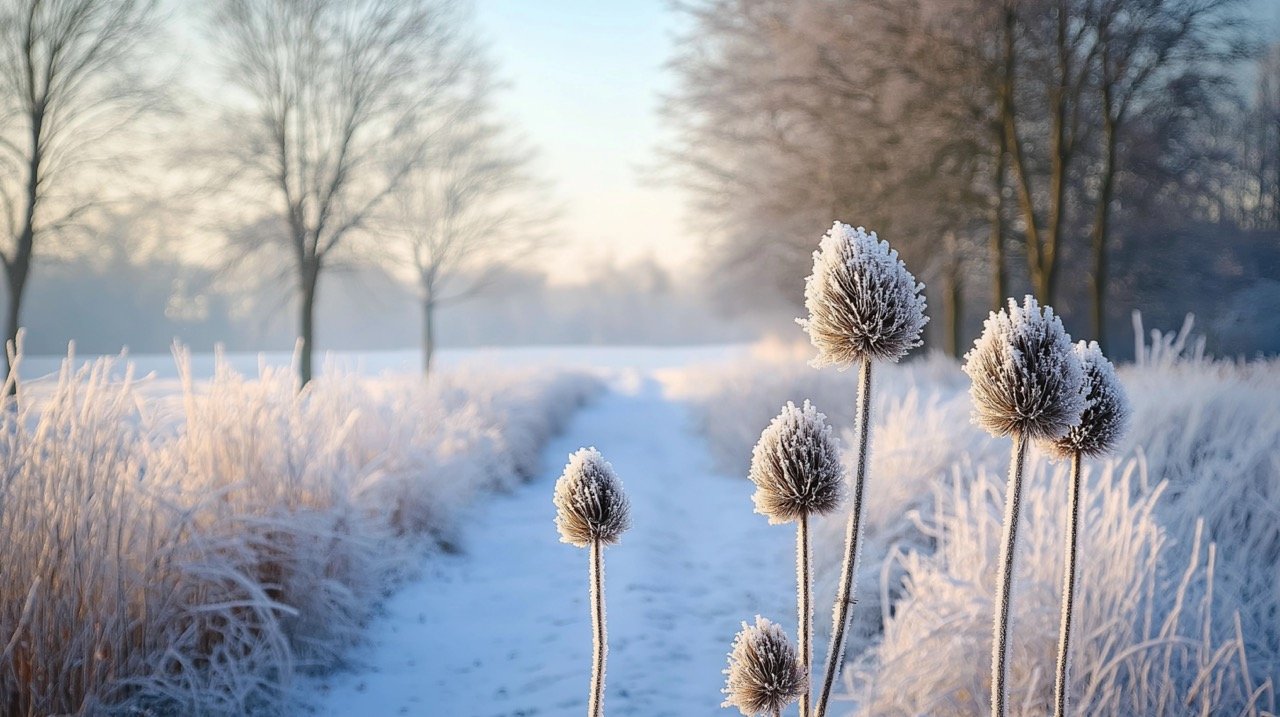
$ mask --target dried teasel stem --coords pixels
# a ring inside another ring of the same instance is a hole
[[[588,705],[588,717],[600,717],[602,713],[607,647],[603,581],[603,549],[606,544],[617,543],[623,531],[630,527],[630,508],[621,484],[609,463],[593,448],[583,448],[571,455],[562,475],[556,484],[554,502],[557,509],[556,524],[563,542],[589,549],[589,587],[593,628],[593,663]]]
[[[995,717],[1005,716],[1007,661],[1007,641],[1011,592],[1015,563],[1017,533],[1027,440],[1019,434],[1015,434],[1006,499],[999,566],[997,593],[998,597],[994,615],[992,661],[991,714]]]
[[[800,716],[807,717],[810,713],[808,677],[811,673],[812,651],[812,583],[809,541],[809,516],[803,515],[797,522],[797,592],[798,626],[797,637],[799,657],[806,680],[806,685],[800,700]]]
[[[812,580],[809,541],[809,516],[827,514],[837,509],[843,496],[843,471],[836,442],[822,414],[806,400],[801,408],[789,402],[763,432],[754,449],[749,476],[757,488],[753,496],[757,512],[767,516],[771,523],[797,522],[797,591],[799,660],[805,679],[800,709],[802,717],[810,715],[809,688],[812,654]]]
[[[607,652],[607,641],[604,600],[602,546],[599,540],[593,540],[589,548],[589,571],[591,610],[593,630],[593,667],[588,710],[589,717],[600,717],[603,713],[603,698],[605,667]]]
[[[852,489],[850,513],[846,527],[844,556],[841,575],[833,610],[832,636],[829,644],[822,685],[815,704],[814,717],[824,717],[831,692],[842,662],[849,614],[855,599],[853,590],[859,547],[864,488],[867,469],[871,396],[872,363],[869,357],[862,360],[858,400],[858,461]]]
[[[1055,686],[1055,717],[1064,717],[1067,709],[1067,683],[1069,664],[1069,650],[1075,591],[1075,578],[1077,567],[1077,552],[1081,478],[1081,454],[1077,451],[1072,457],[1068,499],[1069,503],[1069,512],[1065,530],[1063,596]]]

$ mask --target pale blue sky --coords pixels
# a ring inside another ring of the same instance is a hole
[[[509,86],[500,106],[540,150],[540,168],[550,181],[564,209],[559,240],[545,255],[554,277],[572,282],[581,264],[575,257],[585,257],[590,264],[602,261],[627,262],[650,255],[665,264],[676,267],[697,252],[682,223],[683,204],[679,190],[645,181],[642,169],[653,164],[655,149],[661,144],[664,130],[657,112],[661,93],[672,81],[663,65],[671,55],[675,17],[664,0],[477,0],[478,23]]]

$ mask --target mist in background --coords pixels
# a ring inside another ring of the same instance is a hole
[[[432,330],[441,347],[559,344],[691,344],[750,341],[767,335],[794,338],[809,254],[833,219],[880,229],[930,287],[929,348],[957,353],[981,329],[995,282],[985,250],[990,208],[978,189],[989,166],[936,149],[953,118],[912,105],[913,79],[884,79],[913,55],[878,52],[899,30],[881,16],[843,33],[825,19],[845,17],[839,3],[805,0],[780,5],[773,19],[795,35],[768,46],[753,42],[754,0],[737,16],[718,3],[534,3],[482,0],[474,6],[450,2],[403,4],[448,13],[440,35],[413,49],[439,77],[417,91],[445,99],[422,109],[391,91],[400,119],[422,111],[420,136],[395,137],[394,147],[430,148],[422,175],[404,182],[424,192],[456,185],[458,153],[512,166],[481,206],[463,215],[471,228],[464,257],[419,230],[453,204],[379,202],[377,217],[333,244],[314,298],[316,350],[410,349],[422,344],[424,304],[437,309]],[[145,45],[128,59],[140,91],[164,90],[127,134],[111,135],[112,158],[67,183],[77,192],[105,195],[70,226],[40,226],[21,313],[27,353],[61,355],[72,341],[80,353],[165,352],[176,340],[197,350],[292,350],[299,337],[299,275],[312,270],[309,257],[296,267],[281,237],[313,231],[305,220],[291,230],[269,185],[245,183],[246,166],[262,148],[237,136],[255,120],[253,85],[235,86],[215,39],[236,31],[233,0],[206,6],[175,0],[160,4]],[[1248,25],[1238,58],[1213,60],[1176,111],[1213,113],[1139,123],[1120,145],[1104,330],[1120,359],[1131,351],[1130,312],[1140,310],[1148,327],[1176,327],[1191,312],[1214,354],[1280,353],[1280,11],[1268,2],[1224,3]],[[1098,135],[1086,135],[1069,172],[1055,302],[1073,334],[1091,336],[1089,216],[1097,197]],[[837,96],[825,63],[857,69],[862,48],[877,52],[880,73],[827,109],[842,122],[796,120],[796,108]],[[1025,231],[1008,178],[1003,209],[1006,295],[1037,290],[1026,270]],[[1034,107],[1018,119],[1029,148],[1030,183],[1040,195],[1050,160],[1038,138],[1048,115]],[[361,180],[342,212],[354,215],[409,149],[368,157],[380,169]],[[1023,92],[1034,97],[1036,3],[1027,3]],[[819,88],[758,91],[738,79],[768,81],[772,71],[801,73]],[[932,0],[906,4],[866,3],[867,8],[914,8],[926,21],[941,9],[982,0]],[[1146,120],[1181,86],[1171,74],[1140,108]],[[913,42],[952,37],[961,28],[923,24]],[[475,129],[437,149],[443,126]],[[16,188],[22,175],[19,163],[3,165]],[[47,204],[75,209],[65,193]],[[425,245],[445,259],[411,255]]]

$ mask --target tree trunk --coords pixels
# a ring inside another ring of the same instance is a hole
[[[6,345],[15,344],[20,326],[21,305],[30,271],[34,248],[36,211],[43,154],[42,136],[44,111],[42,106],[37,106],[32,116],[31,139],[32,152],[27,168],[26,209],[13,256],[5,261],[8,289],[8,302],[5,339]],[[17,395],[17,380],[9,383],[8,396]],[[12,369],[8,362],[7,350],[4,357],[6,374]]]
[[[958,265],[949,272],[946,289],[948,300],[946,329],[948,350],[952,356],[958,358],[962,356],[961,326],[963,315],[963,286]]]
[[[301,297],[299,363],[300,388],[305,387],[313,378],[313,359],[315,332],[314,322],[315,304],[319,273],[319,261],[311,260],[302,266],[301,289]]]
[[[1016,36],[1017,17],[1013,5],[1007,5],[1004,11],[1002,37],[1001,115],[1010,164],[1015,182],[1019,208],[1024,218],[1025,245],[1030,278],[1035,291],[1041,292],[1046,282],[1042,270],[1040,226],[1037,220],[1029,171],[1017,127],[1017,112],[1014,101],[1016,62]]]
[[[1058,84],[1050,94],[1050,102],[1053,113],[1050,158],[1050,198],[1049,217],[1040,252],[1041,265],[1040,270],[1041,286],[1037,287],[1043,301],[1048,304],[1054,304],[1059,264],[1057,250],[1065,219],[1067,174],[1072,152],[1067,139],[1068,87],[1070,80],[1070,68],[1069,59],[1072,49],[1067,38],[1068,11],[1064,2],[1060,1],[1058,7],[1056,46],[1058,54]]]
[[[423,370],[424,376],[430,375],[435,347],[435,333],[434,320],[435,302],[428,291],[422,303],[423,319],[422,349],[423,355]]]
[[[1003,191],[1006,173],[1007,135],[1002,126],[996,133],[997,144],[992,182],[993,193],[990,223],[990,262],[993,274],[993,295],[992,310],[998,311],[1003,305],[1008,294],[1007,277],[1005,267],[1003,206],[1004,202]]]
[[[20,308],[28,271],[26,266],[19,268],[16,261],[9,265],[7,273],[7,288],[8,302],[6,320],[5,347],[14,346],[16,351],[17,336],[20,326]],[[14,396],[17,392],[17,382],[16,377],[14,381],[8,383],[7,396]],[[4,353],[5,371],[6,377],[13,368],[9,363],[9,353],[7,349]]]
[[[1094,335],[1105,354],[1109,349],[1105,333],[1107,274],[1107,246],[1109,231],[1110,208],[1114,191],[1114,180],[1116,169],[1117,140],[1118,128],[1110,113],[1109,92],[1104,90],[1104,138],[1105,146],[1104,163],[1091,238],[1094,268],[1092,275],[1093,303],[1092,307]]]

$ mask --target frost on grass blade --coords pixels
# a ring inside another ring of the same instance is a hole
[[[896,361],[913,348],[921,345],[921,333],[928,320],[923,289],[893,250],[873,232],[836,222],[823,238],[819,250],[814,253],[813,274],[806,279],[805,304],[810,318],[798,320],[818,350],[814,366],[833,365],[845,367],[864,359]]]

